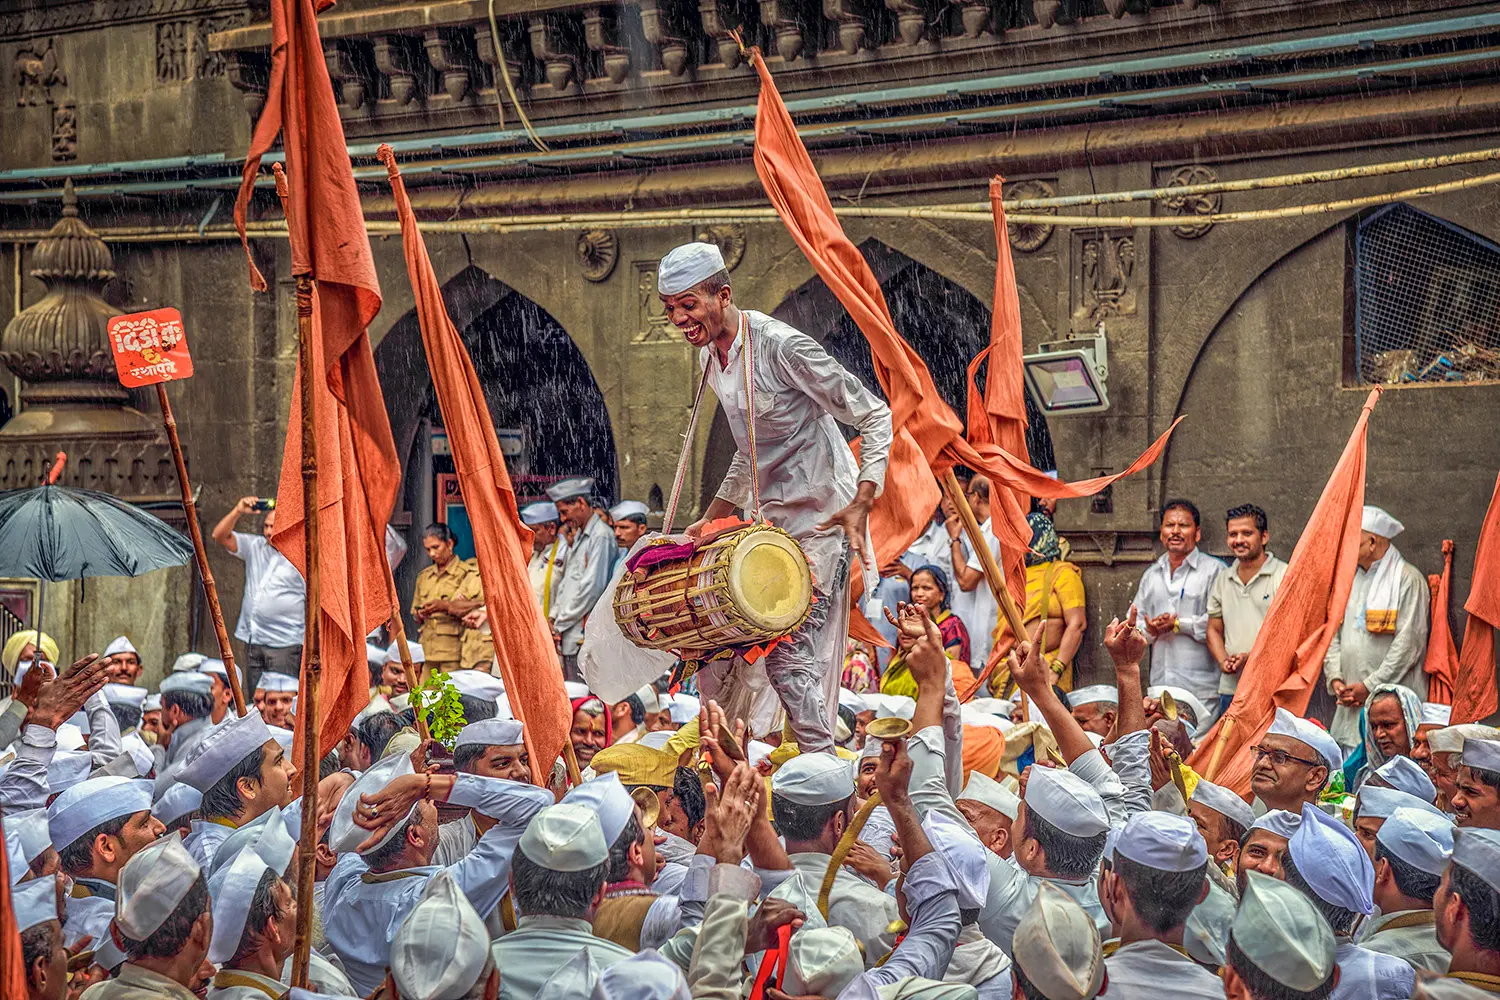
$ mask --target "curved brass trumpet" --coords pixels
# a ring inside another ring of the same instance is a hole
[[[839,869],[852,849],[871,813],[881,803],[878,791],[871,794],[855,815],[838,843],[821,884],[817,902],[818,910],[827,921],[829,898]],[[906,739],[911,730],[911,721],[895,718],[881,718],[868,723],[865,736],[887,742]]]

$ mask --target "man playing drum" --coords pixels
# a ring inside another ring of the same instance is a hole
[[[658,288],[668,318],[700,352],[700,367],[718,399],[736,442],[736,454],[704,517],[686,530],[697,538],[705,524],[742,508],[750,515],[757,486],[762,516],[794,537],[803,547],[813,574],[816,599],[808,619],[791,640],[778,645],[764,660],[769,679],[785,710],[802,752],[833,752],[833,700],[842,665],[849,610],[848,582],[851,552],[867,576],[874,570],[874,555],[867,528],[868,514],[883,486],[893,431],[889,408],[810,337],[768,315],[738,308],[733,302],[728,272],[718,247],[705,243],[688,243],[669,252],[659,265]],[[713,697],[728,671],[721,659],[702,673],[704,694]],[[837,424],[855,426],[863,438],[858,465]],[[747,333],[753,378],[748,399],[745,365]],[[752,403],[755,416],[752,429],[748,416]]]

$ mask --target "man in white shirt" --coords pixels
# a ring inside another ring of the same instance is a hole
[[[884,484],[893,431],[890,408],[808,336],[768,315],[736,307],[722,255],[714,244],[692,243],[674,249],[661,262],[657,280],[666,315],[699,352],[698,365],[717,398],[737,445],[729,469],[701,519],[686,530],[696,537],[708,523],[742,509],[752,518],[764,518],[795,537],[809,561],[817,599],[801,628],[764,657],[764,667],[802,752],[832,753],[834,707],[848,629],[849,573],[862,572],[867,590],[875,585],[874,547],[868,532],[868,514]],[[733,664],[717,661],[700,673],[702,690],[710,697],[729,687]],[[839,429],[840,423],[856,428],[862,438],[858,464]]]
[[[566,563],[569,546],[560,531],[560,517],[556,505],[550,501],[538,501],[525,506],[520,510],[521,520],[533,531],[533,550],[528,566],[529,579],[534,593],[546,617],[550,620],[558,599],[566,569]]]
[[[1266,550],[1269,539],[1268,520],[1264,510],[1252,503],[1231,508],[1226,515],[1227,544],[1237,560],[1230,568],[1217,576],[1209,594],[1207,644],[1220,669],[1218,714],[1222,715],[1232,700],[1271,601],[1286,572],[1287,564]]]
[[[252,495],[241,499],[213,529],[212,538],[245,564],[244,595],[234,637],[246,645],[245,676],[250,688],[254,688],[261,672],[269,670],[297,677],[300,673],[304,626],[306,587],[302,575],[270,542],[275,520],[275,508],[266,510],[261,535],[255,535],[234,531],[237,521],[246,514],[261,509],[262,501]]]
[[[1423,572],[1407,563],[1392,542],[1405,526],[1379,507],[1364,506],[1358,563],[1342,622],[1325,656],[1323,671],[1329,690],[1339,702],[1329,730],[1342,747],[1350,750],[1362,741],[1359,725],[1360,712],[1371,691],[1383,683],[1401,684],[1425,698],[1426,678],[1422,668],[1428,633],[1429,592]]]
[[[1197,548],[1201,537],[1201,518],[1196,505],[1185,499],[1172,499],[1163,504],[1160,540],[1165,551],[1148,569],[1140,581],[1133,601],[1143,621],[1151,647],[1151,685],[1179,686],[1190,690],[1206,705],[1216,705],[1221,671],[1207,645],[1209,594],[1224,564]],[[1200,728],[1211,720],[1199,719]]]
[[[581,681],[582,677],[578,665],[578,655],[583,639],[585,621],[606,588],[618,553],[618,548],[613,531],[589,502],[596,482],[590,477],[574,477],[554,483],[546,491],[561,518],[578,530],[569,547],[561,585],[549,613],[566,680]]]
[[[999,604],[984,575],[980,558],[960,531],[957,535],[945,525],[949,540],[950,554],[958,588],[950,598],[951,609],[964,623],[970,634],[971,665],[977,675],[987,662],[998,622]],[[965,488],[965,495],[980,525],[982,535],[998,563],[1000,559],[1000,547],[991,522],[990,485],[988,477],[976,474]]]

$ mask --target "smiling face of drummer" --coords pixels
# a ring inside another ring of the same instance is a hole
[[[732,292],[726,271],[720,271],[692,288],[677,294],[660,296],[666,316],[683,334],[688,343],[697,348],[714,346],[723,363],[737,333],[740,322],[740,310],[732,303]]]

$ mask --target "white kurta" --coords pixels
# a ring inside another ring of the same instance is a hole
[[[21,739],[10,747],[16,756],[0,774],[0,807],[8,814],[44,807],[51,792],[46,771],[57,750],[56,731],[40,725],[30,724],[25,726]]]
[[[1435,930],[1434,912],[1429,909],[1397,911],[1387,914],[1379,914],[1366,924],[1358,942],[1361,947],[1377,952],[1406,960],[1415,968],[1442,974],[1447,972],[1452,957],[1438,942]],[[1392,927],[1393,923],[1403,925]]]
[[[214,860],[221,845],[236,828],[210,820],[194,819],[190,826],[190,832],[183,845],[194,859],[205,872],[212,869]]]
[[[1411,965],[1402,959],[1372,951],[1339,937],[1337,941],[1335,960],[1340,972],[1339,980],[1328,1000],[1406,1000],[1410,995],[1415,979],[1415,972]]]
[[[862,945],[867,968],[871,966],[895,946],[896,935],[889,931],[890,924],[900,918],[896,900],[842,867],[838,871],[829,899],[828,920],[824,921],[816,908],[819,891],[830,860],[830,855],[816,852],[790,854],[795,872],[767,895],[786,900],[797,906],[807,917],[805,928],[838,926],[847,928]]]
[[[517,929],[492,945],[492,955],[497,968],[501,969],[499,1000],[531,1000],[551,976],[583,950],[587,950],[597,972],[634,955],[629,950],[593,934],[591,925],[586,920],[539,915],[519,917]],[[588,983],[580,998],[592,991],[592,983]]]
[[[955,583],[950,603],[952,610],[964,623],[970,635],[971,663],[977,673],[987,661],[993,645],[994,632],[998,624],[999,606],[997,601],[981,571],[981,579],[972,591],[964,591]],[[994,531],[991,519],[986,519],[980,526],[981,534],[999,564],[1003,565],[999,543]],[[982,571],[982,562],[966,536],[962,540],[968,569]]]
[[[528,574],[533,592],[550,620],[556,606],[565,572],[569,546],[560,532],[552,543],[544,546],[532,555],[528,564]]]
[[[618,546],[611,530],[595,512],[572,541],[564,569],[563,580],[552,609],[553,626],[562,638],[562,654],[568,656],[576,655],[582,642],[584,620],[607,587]]]
[[[1371,633],[1366,629],[1365,614],[1366,595],[1379,564],[1378,559],[1368,571],[1357,567],[1342,623],[1335,635],[1324,660],[1324,680],[1332,691],[1331,681],[1337,678],[1347,684],[1362,683],[1370,690],[1383,683],[1398,683],[1415,691],[1419,698],[1425,698],[1426,682],[1422,667],[1428,636],[1429,589],[1422,573],[1408,562],[1402,570],[1395,633]],[[1360,743],[1359,723],[1360,707],[1337,706],[1329,729],[1336,741],[1347,751]]]
[[[1168,553],[1164,553],[1150,566],[1142,577],[1133,600],[1142,620],[1170,612],[1178,617],[1178,632],[1159,635],[1151,640],[1150,684],[1182,687],[1191,691],[1207,706],[1217,705],[1220,670],[1206,643],[1208,619],[1207,608],[1209,595],[1217,576],[1226,569],[1222,562],[1195,547],[1173,573]]]
[[[1223,1000],[1225,993],[1222,980],[1171,946],[1159,940],[1136,941],[1122,946],[1105,961],[1108,978],[1108,995],[1116,1000],[1156,1000],[1168,986],[1173,998],[1200,998],[1204,1000]]]

